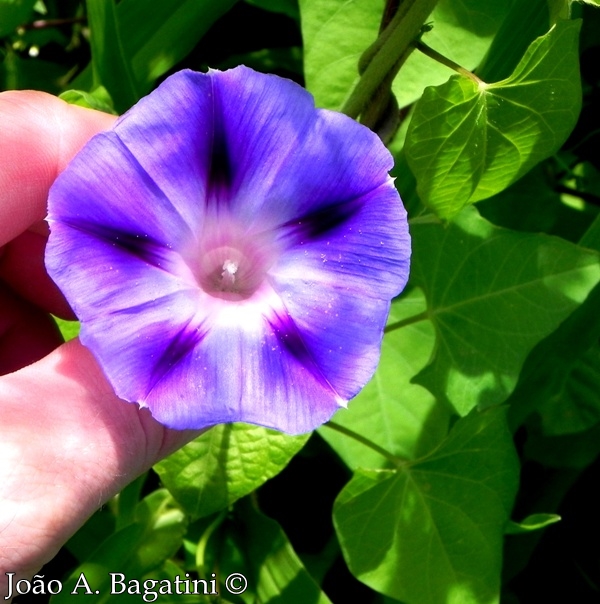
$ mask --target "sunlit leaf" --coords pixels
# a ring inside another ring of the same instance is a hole
[[[575,125],[581,105],[581,91],[577,53],[580,21],[561,21],[546,35],[533,42],[511,77],[496,84],[487,84],[462,76],[453,77],[444,85],[427,89],[417,106],[408,131],[405,151],[408,162],[417,179],[417,189],[424,203],[431,206],[440,218],[451,219],[463,206],[486,198],[502,190],[538,163],[558,150]]]
[[[516,387],[507,401],[510,405],[509,422],[514,430],[520,425],[535,411],[540,414],[543,431],[546,435],[555,436],[586,431],[600,421],[600,403],[598,396],[600,385],[600,349],[598,342],[600,335],[600,317],[597,310],[600,305],[600,284],[596,284],[583,303],[551,334],[537,345],[527,357]],[[600,250],[600,218],[596,220],[581,239],[581,243],[592,249]]]
[[[301,20],[305,51],[305,71],[307,88],[314,94],[318,106],[339,110],[358,80],[358,63],[361,55],[377,38],[385,3],[384,0],[300,0]],[[433,25],[432,30],[424,34],[423,41],[467,68],[474,68],[483,57],[508,8],[507,3],[500,3],[493,0],[440,0],[429,20]],[[425,86],[442,84],[454,73],[448,68],[414,51],[394,83],[393,89],[400,106],[406,106],[419,98]]]
[[[253,491],[267,480],[281,471],[305,443],[310,435],[290,436],[264,428],[237,423],[215,426],[178,451],[155,466],[163,483],[192,517],[206,516],[225,508],[241,497]]]
[[[101,86],[90,93],[78,90],[67,90],[58,96],[67,103],[101,111],[108,113],[116,114],[112,100],[108,92],[104,87]]]
[[[557,328],[560,323],[583,302],[590,291],[600,280],[600,258],[597,253],[557,238],[539,234],[519,233],[498,228],[481,218],[474,208],[466,208],[450,226],[413,221],[411,230],[413,238],[413,258],[412,281],[426,293],[428,309],[425,317],[416,316],[414,320],[431,320],[436,330],[436,348],[430,363],[418,376],[417,381],[440,398],[446,397],[461,415],[468,413],[474,406],[495,404],[504,401],[514,388],[525,358],[535,345]]]
[[[440,0],[428,21],[433,28],[422,36],[423,42],[466,69],[473,69],[479,65],[486,53],[497,31],[507,14],[511,3],[494,0]],[[443,84],[453,75],[454,71],[419,52],[415,51],[409,57],[393,85],[393,91],[400,107],[404,107],[418,100],[427,86],[435,86]]]
[[[411,604],[473,604],[497,602],[502,551],[502,536],[518,484],[518,462],[506,423],[505,409],[495,408],[482,413],[475,412],[458,422],[440,447],[423,459],[391,470],[359,470],[338,497],[334,509],[334,521],[345,558],[353,574],[369,586],[389,596]]]
[[[130,601],[131,597],[127,592],[120,595],[111,594],[111,573],[122,573],[128,579],[140,580],[148,573],[158,568],[180,548],[187,526],[187,517],[164,488],[153,492],[142,500],[136,507],[134,522],[107,536],[80,566],[76,568],[63,585],[63,590],[50,599],[53,604],[71,601],[73,595],[77,595],[80,600],[101,603],[109,602]],[[83,583],[80,578],[83,573],[85,579]],[[78,589],[72,593],[77,585]],[[88,593],[88,586],[92,593]]]
[[[358,64],[361,54],[376,40],[384,6],[384,0],[355,0],[351,2],[344,0],[300,0],[300,8],[302,31],[304,43],[304,58],[306,87],[314,95],[317,106],[333,109],[340,109],[348,95],[358,80]]]
[[[205,600],[198,593],[194,594],[191,588],[187,594],[184,592],[186,584],[182,582],[186,579],[186,569],[170,559],[165,561],[162,566],[143,578],[144,580],[163,581],[167,581],[173,586],[171,594],[160,593],[155,601],[161,604],[208,604],[210,596],[206,596]],[[204,590],[203,584],[199,584],[199,592],[205,591],[209,594],[212,590],[211,577],[204,579],[207,583],[207,588]],[[219,604],[232,604],[226,598],[219,598]],[[126,596],[129,603],[136,597],[143,600],[143,596]],[[176,587],[178,579],[181,586],[178,591]],[[146,600],[152,599],[153,595],[147,594]],[[157,587],[153,588],[158,591]]]

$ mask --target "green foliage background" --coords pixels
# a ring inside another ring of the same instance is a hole
[[[551,601],[560,587],[576,602],[598,602],[600,566],[583,544],[600,530],[590,500],[598,504],[589,485],[598,482],[600,443],[600,161],[600,14],[595,1],[545,0],[239,0],[0,0],[0,89],[34,88],[61,95],[68,102],[121,114],[171,72],[183,67],[224,69],[240,63],[295,79],[314,94],[317,106],[344,111],[378,131],[396,157],[395,180],[409,213],[413,247],[412,275],[406,291],[393,302],[377,374],[349,406],[313,435],[290,437],[261,428],[235,424],[215,427],[141,477],[89,520],[45,571],[66,583],[54,602],[66,600],[81,571],[101,594],[78,599],[121,601],[139,595],[108,596],[108,572],[123,572],[130,578],[217,577],[220,596],[161,595],[159,602],[318,603],[356,601],[384,604],[480,604]],[[229,594],[223,580],[235,571],[248,577],[248,590],[240,595]],[[61,324],[67,338],[76,335],[76,325]]]

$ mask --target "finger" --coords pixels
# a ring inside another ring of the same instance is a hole
[[[95,510],[132,480],[163,457],[195,436],[195,432],[170,430],[155,422],[147,410],[140,410],[136,404],[125,403],[116,397],[90,353],[76,340],[64,345],[37,363],[0,379],[0,424],[3,428],[0,451],[0,580],[5,578],[5,572],[16,572],[18,577],[36,572],[84,522]]]
[[[63,170],[70,160],[93,135],[110,127],[116,118],[110,115],[71,105],[49,94],[31,91],[13,91],[0,94],[0,114],[2,121],[2,130],[0,138],[0,156],[2,160],[2,169],[0,173],[0,210],[2,217],[0,224],[0,247],[45,217],[48,190],[58,174]]]
[[[44,357],[57,347],[63,340],[61,335],[54,321],[44,312],[32,304],[18,297],[0,282],[0,376],[15,371]]]
[[[24,232],[7,244],[0,253],[0,280],[7,284],[24,299],[34,304],[39,308],[65,319],[74,320],[75,316],[70,308],[63,295],[48,275],[44,263],[44,255],[48,231],[47,224],[43,222]],[[45,228],[38,226],[42,224]]]
[[[24,298],[47,311],[66,318],[73,318],[73,314],[62,295],[46,274],[43,262],[45,239],[40,222],[45,216],[48,191],[53,181],[70,160],[93,135],[112,126],[116,117],[70,105],[51,95],[30,91],[12,91],[0,94],[0,116],[2,120],[2,131],[0,137],[0,156],[3,160],[0,177],[0,246],[10,242],[2,251],[0,258],[0,277]]]

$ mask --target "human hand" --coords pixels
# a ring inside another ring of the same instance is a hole
[[[7,572],[16,572],[14,580],[34,575],[97,508],[150,466],[195,436],[195,432],[167,430],[136,404],[127,404],[116,397],[91,354],[76,340],[60,346],[61,338],[48,313],[73,318],[68,305],[45,271],[42,258],[48,229],[44,222],[47,194],[54,179],[92,135],[111,126],[114,116],[71,106],[53,96],[37,92],[10,92],[0,94],[0,337],[0,374],[7,374],[0,378],[0,597],[7,595]]]

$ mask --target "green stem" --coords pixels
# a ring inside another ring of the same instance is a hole
[[[438,225],[443,223],[435,214],[431,213],[423,213],[419,215],[411,218],[410,217],[408,222],[410,226],[422,224],[436,224]]]
[[[452,69],[461,75],[473,80],[478,85],[485,85],[485,83],[473,73],[451,60],[421,41],[420,39],[414,43],[415,48],[427,56]]]
[[[417,314],[406,319],[401,320],[386,326],[384,329],[384,333],[388,333],[395,330],[399,329],[408,325],[416,323],[420,321],[425,320],[430,318],[429,311],[424,311],[424,312]]]
[[[351,430],[341,425],[331,421],[328,421],[324,426],[339,432],[361,443],[379,454],[391,462],[394,466],[398,467],[406,464],[408,462],[392,454],[388,451],[370,440]]]
[[[201,537],[197,545],[196,556],[196,566],[202,577],[208,574],[208,570],[206,566],[206,549],[210,538],[226,517],[228,509],[223,510],[207,528]]]
[[[386,0],[386,2],[383,13],[380,25],[379,33],[382,34],[391,22],[398,11],[403,1],[404,0]]]
[[[400,0],[397,4],[390,0],[386,5],[382,19],[379,36],[371,46],[364,52],[359,61],[359,74],[362,75],[373,59],[386,43],[388,43],[396,28],[406,17],[407,12],[411,5],[416,0]]]
[[[403,0],[389,25],[374,44],[365,53],[361,59],[359,71],[364,70],[358,83],[343,107],[342,112],[356,120],[379,87],[394,70],[398,70],[414,48],[413,44],[419,35],[423,25],[437,3],[437,0]]]
[[[393,137],[399,125],[399,110],[397,102],[391,91],[393,81],[400,67],[401,63],[396,70],[395,66],[388,74],[369,101],[363,108],[360,118],[361,123],[371,129],[378,134],[386,145]]]

